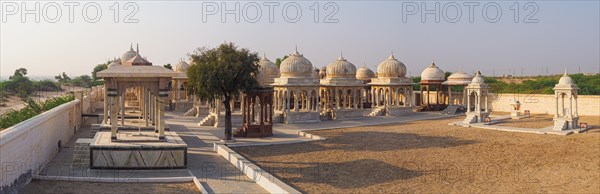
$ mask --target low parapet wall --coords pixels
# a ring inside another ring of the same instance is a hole
[[[81,110],[87,111],[90,102],[84,102],[89,98],[84,98],[83,102],[79,99],[66,103],[4,130],[0,132],[0,193],[16,193],[26,184],[30,181],[33,176],[52,160],[59,151],[79,128],[82,123],[81,114]]]
[[[556,112],[555,101],[554,95],[540,94],[509,94],[506,93],[502,94],[491,94],[490,99],[490,108],[494,111],[510,112],[512,109],[511,101],[513,98],[518,100],[520,102],[520,106],[521,112],[528,109],[531,113],[540,114],[553,114]],[[579,115],[586,116],[600,116],[600,95],[578,95],[578,111]]]

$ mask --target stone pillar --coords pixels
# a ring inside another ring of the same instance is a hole
[[[558,103],[558,95],[555,91],[555,118],[558,118],[559,114]]]
[[[111,140],[116,140],[117,138],[117,117],[117,106],[118,106],[116,101],[118,101],[117,98],[119,97],[110,97],[109,100],[111,101],[110,104],[111,108],[110,115],[111,133]]]
[[[103,111],[103,120],[102,124],[107,124],[108,120],[108,116],[109,102],[106,90],[106,87],[104,87],[103,98],[104,98],[103,103],[104,110]]]
[[[154,94],[150,94],[149,103],[150,103],[149,105],[151,109],[151,115],[148,115],[151,117],[152,125],[155,126],[156,126],[156,108],[156,98]]]
[[[148,113],[149,96],[148,90],[144,89],[143,96],[143,117],[145,122],[145,126],[147,127],[149,126]]]
[[[489,112],[488,103],[488,96],[486,92],[485,101],[485,112]]]
[[[450,85],[446,86],[448,87],[448,103],[446,104],[450,105],[453,104],[452,101],[451,96],[452,98],[452,94],[451,87]]]
[[[123,95],[122,93],[121,102],[121,126],[124,126],[125,116],[125,99],[126,93],[124,93]]]
[[[470,94],[468,90],[467,93],[468,94],[467,97],[467,112],[471,112],[470,105],[471,104],[470,99]]]
[[[572,108],[573,110],[572,99],[572,95],[569,95],[569,117],[573,118],[571,117],[573,117],[573,113]]]
[[[162,140],[165,138],[164,132],[165,128],[164,113],[165,104],[164,102],[168,99],[165,97],[160,97],[158,103],[157,101],[158,111],[159,130],[159,139]]]

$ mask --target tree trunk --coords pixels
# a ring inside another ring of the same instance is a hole
[[[224,101],[223,101],[225,109],[225,140],[232,140],[232,124],[231,115],[230,98],[226,97]]]

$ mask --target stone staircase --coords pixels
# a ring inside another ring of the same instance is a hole
[[[90,161],[90,145],[93,141],[93,139],[91,138],[80,138],[76,141],[73,154],[73,166],[76,167],[89,167]]]
[[[96,133],[100,131],[100,128],[101,124],[92,124],[90,128],[90,133],[89,137],[92,138],[94,137]]]
[[[554,121],[553,130],[557,131],[561,131],[568,128],[567,126],[568,122],[564,120],[556,120]]]
[[[463,122],[464,124],[468,124],[477,123],[477,115],[467,115],[467,116]]]
[[[199,126],[214,126],[216,120],[215,116],[217,115],[211,115],[213,114],[206,116],[203,120],[202,119],[198,125]]]
[[[369,115],[370,116],[372,117],[377,116],[383,116],[385,112],[385,107],[376,107],[376,109],[375,107]]]
[[[184,113],[184,116],[195,116],[197,113],[197,108],[195,107],[191,107],[189,110]]]

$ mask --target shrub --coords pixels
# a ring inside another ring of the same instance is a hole
[[[12,110],[0,115],[0,129],[4,129],[24,121],[42,113],[63,104],[71,101],[76,98],[72,95],[66,95],[62,96],[49,98],[44,102],[40,101],[36,101],[30,98],[23,99],[26,105],[25,107],[19,110]]]

